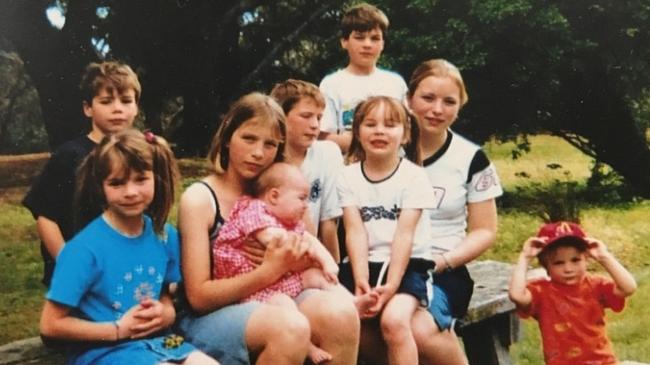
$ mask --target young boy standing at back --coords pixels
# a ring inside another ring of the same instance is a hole
[[[49,287],[56,259],[65,242],[70,239],[80,227],[74,227],[72,207],[77,166],[106,135],[110,135],[131,127],[138,112],[138,103],[141,91],[141,87],[137,76],[129,66],[118,62],[104,62],[102,63],[90,63],[86,68],[80,84],[83,112],[91,121],[91,131],[87,134],[67,142],[56,149],[42,171],[39,177],[23,200],[23,205],[29,209],[36,220],[37,231],[41,242],[41,252],[44,262],[43,283]]]
[[[374,6],[365,3],[361,3],[349,9],[345,14],[341,22],[341,46],[348,52],[349,62],[346,68],[337,71],[324,77],[320,84],[320,88],[326,98],[326,108],[322,119],[320,139],[332,140],[337,143],[343,152],[347,152],[352,138],[351,129],[353,112],[356,106],[370,96],[389,96],[403,101],[407,91],[407,85],[399,74],[381,69],[376,66],[378,60],[384,47],[385,36],[389,25],[388,19],[384,13]]]
[[[510,298],[517,306],[518,314],[525,318],[531,316],[537,320],[542,337],[544,356],[546,365],[586,365],[590,364],[613,365],[618,364],[606,332],[604,308],[609,308],[618,313],[624,308],[625,297],[630,296],[636,289],[636,283],[633,277],[616,259],[607,249],[604,243],[596,239],[588,237],[577,224],[569,222],[556,222],[543,225],[536,237],[531,237],[525,242],[511,278],[509,293]],[[546,270],[549,277],[536,280],[526,283],[526,271],[530,261],[537,256],[541,264]],[[587,257],[593,258],[608,272],[611,278],[589,274],[587,270]]]

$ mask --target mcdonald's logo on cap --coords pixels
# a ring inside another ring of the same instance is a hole
[[[544,224],[540,229],[537,236],[546,238],[546,245],[549,245],[562,238],[571,237],[576,238],[577,240],[587,244],[585,240],[586,234],[579,225],[573,222],[563,221]]]

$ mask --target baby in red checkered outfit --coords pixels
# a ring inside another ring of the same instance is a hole
[[[243,301],[255,300],[278,305],[295,306],[294,298],[307,288],[347,291],[338,284],[338,266],[328,251],[318,239],[305,230],[303,219],[307,211],[310,187],[299,168],[286,163],[275,163],[260,175],[253,189],[254,196],[243,196],[234,204],[229,217],[221,228],[212,248],[213,252],[213,273],[216,278],[228,278],[244,274],[253,270],[255,264],[245,255],[244,244],[247,240],[253,239],[266,246],[275,240],[283,240],[289,232],[293,232],[309,243],[308,254],[314,266],[301,272],[290,271],[273,284],[247,297]],[[362,314],[379,299],[375,292],[359,297],[350,297]],[[323,350],[313,345],[309,355],[314,363],[330,360],[331,356]]]

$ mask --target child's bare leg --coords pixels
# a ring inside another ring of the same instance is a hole
[[[194,351],[181,363],[184,365],[220,365],[217,361],[210,357],[206,354],[200,351]],[[159,365],[167,364],[172,365],[171,363],[163,363]]]
[[[322,270],[318,268],[310,268],[303,271],[301,275],[302,284],[304,288],[321,289],[326,289],[332,286],[326,279]]]
[[[411,320],[418,306],[418,302],[416,298],[407,294],[397,293],[389,300],[384,309],[380,321],[382,334],[387,345],[388,349],[388,359],[390,365],[413,364],[418,364],[418,353],[411,327]]]
[[[315,364],[319,364],[323,362],[331,360],[332,358],[331,354],[311,343],[309,347],[308,356],[311,361]],[[268,304],[277,305],[285,307],[293,307],[298,309],[295,303],[292,298],[285,294],[277,293],[270,298],[267,302]]]
[[[293,308],[297,309],[297,307],[293,299],[287,295],[283,293],[277,293],[272,296],[272,297],[268,299],[267,303],[269,304],[281,306],[289,308]]]

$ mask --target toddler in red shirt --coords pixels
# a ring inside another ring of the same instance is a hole
[[[542,338],[545,363],[549,365],[605,365],[618,364],[606,332],[604,308],[609,308],[618,313],[624,308],[625,297],[630,296],[636,289],[636,282],[630,272],[622,266],[601,241],[587,236],[580,226],[571,222],[560,221],[543,225],[536,236],[526,240],[524,244],[510,281],[509,294],[511,300],[516,304],[518,313],[522,318],[534,317],[538,322]],[[546,270],[549,277],[526,282],[526,271],[533,257],[537,257],[541,264]],[[610,278],[587,273],[587,260],[590,256],[609,273]]]

